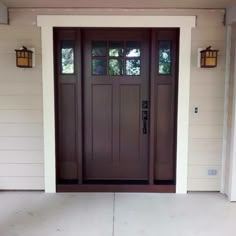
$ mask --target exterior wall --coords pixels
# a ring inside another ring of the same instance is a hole
[[[192,30],[192,66],[191,71],[190,110],[189,145],[189,157],[188,190],[220,190],[220,178],[223,126],[224,94],[225,62],[225,27],[223,26],[224,10],[108,10],[93,9],[93,10],[38,10],[13,10],[10,10],[10,26],[0,27],[0,59],[1,63],[0,92],[2,99],[0,99],[0,135],[5,136],[0,138],[0,147],[2,154],[0,152],[0,189],[43,189],[43,162],[42,107],[41,68],[40,30],[36,26],[36,15],[49,14],[126,14],[143,15],[147,14],[152,15],[197,15],[197,28]],[[37,56],[36,65],[35,69],[23,70],[15,67],[14,49],[23,45],[30,47],[35,47]],[[201,69],[197,67],[197,48],[204,48],[210,45],[220,50],[219,66],[215,69]],[[210,178],[207,174],[210,167],[218,170],[218,175]],[[199,113],[195,115],[193,111],[194,106],[199,106]],[[8,59],[5,60],[6,54]]]
[[[44,189],[43,156],[43,135],[42,102],[42,89],[41,68],[40,29],[30,26],[2,26],[0,28],[0,92],[0,189]],[[23,45],[36,48],[36,67],[32,69],[24,69],[16,68],[15,63],[15,56],[14,49],[21,47]]]
[[[205,191],[209,190],[216,191],[220,190],[221,180],[222,149],[223,135],[224,98],[225,80],[226,29],[223,25],[223,19],[224,15],[216,14],[207,12],[208,14],[198,17],[197,27],[192,32],[192,58],[191,77],[190,100],[190,119],[189,142],[189,154],[188,177],[188,190],[193,190]],[[197,49],[206,47],[208,45],[220,50],[219,53],[219,59],[217,68],[209,69],[202,69],[197,67]],[[217,169],[217,176],[208,176],[208,169]],[[198,114],[194,113],[194,106],[198,106],[199,110]]]

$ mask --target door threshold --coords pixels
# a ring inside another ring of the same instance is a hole
[[[70,184],[66,185],[62,184],[58,184],[60,185],[57,185],[57,192],[133,192],[154,193],[175,193],[176,191],[176,186],[174,185],[111,185],[105,184],[107,185],[101,184],[102,185],[95,184],[97,185],[89,184],[85,184],[81,185],[77,184],[77,185]]]

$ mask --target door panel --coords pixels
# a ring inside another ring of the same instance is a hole
[[[92,109],[92,126],[90,127],[92,139],[92,157],[91,157],[93,161],[97,161],[98,163],[102,160],[103,161],[112,161],[112,85],[92,85],[92,99],[91,103]]]
[[[148,31],[126,30],[90,30],[84,32],[85,51],[84,56],[85,65],[84,66],[85,75],[84,80],[84,104],[85,112],[84,116],[85,126],[85,172],[84,176],[85,180],[147,180],[148,176],[148,135],[142,134],[142,117],[141,108],[142,100],[148,100],[149,69],[148,68]]]
[[[120,88],[120,135],[119,133],[120,141],[120,161],[125,162],[130,159],[135,160],[140,160],[140,148],[141,150],[140,143],[140,85],[134,85],[133,86],[127,85],[121,85]]]
[[[156,172],[156,179],[160,179],[169,180],[173,179],[172,153],[172,149],[170,146],[172,132],[171,115],[171,95],[172,91],[170,85],[160,85],[157,89],[157,106],[156,111],[157,109],[157,133],[158,133],[156,149],[156,156],[159,157],[157,160],[155,168]]]

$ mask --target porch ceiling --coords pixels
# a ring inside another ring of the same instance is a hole
[[[94,1],[82,0],[49,0],[51,1],[45,0],[1,0],[7,7],[12,8],[99,8],[103,7],[110,8],[224,8],[233,4],[236,3],[236,0],[145,0],[147,1],[139,0],[98,0]]]

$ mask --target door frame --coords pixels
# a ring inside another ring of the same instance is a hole
[[[54,85],[54,67],[53,32],[53,27],[108,27],[157,28],[180,28],[179,63],[179,71],[178,76],[179,80],[178,91],[178,105],[177,126],[176,181],[176,193],[187,193],[187,178],[188,144],[189,120],[189,103],[190,87],[191,31],[196,25],[196,16],[136,16],[132,15],[128,16],[106,15],[84,15],[80,16],[76,15],[41,15],[37,17],[37,24],[41,28],[42,50],[42,68],[43,90],[43,102],[44,124],[44,160],[45,182],[45,192],[50,193],[56,193],[56,157],[55,134],[55,108]]]

